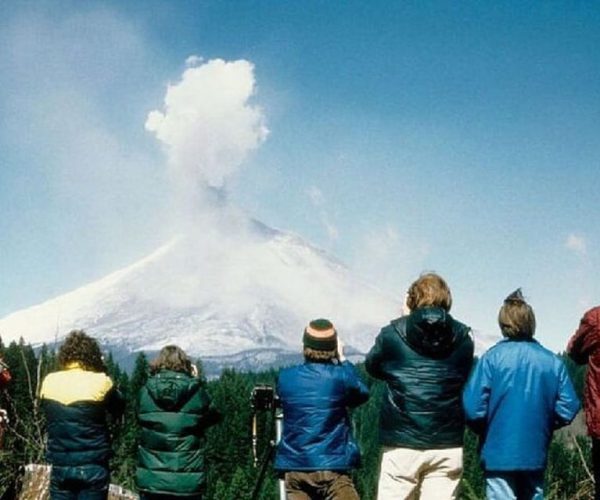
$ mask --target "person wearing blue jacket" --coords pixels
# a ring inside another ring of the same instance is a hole
[[[352,434],[350,415],[347,409],[356,407],[367,401],[370,393],[352,364],[344,359],[342,347],[333,324],[325,318],[311,321],[305,330],[303,340],[305,363],[281,370],[278,380],[277,392],[283,412],[283,429],[275,460],[275,471],[284,476],[288,500],[326,499],[331,500],[358,500],[358,495],[348,471],[360,465],[360,452]]]
[[[506,298],[500,310],[498,320],[504,338],[485,353],[478,362],[464,390],[463,401],[467,423],[480,436],[481,462],[486,482],[486,498],[494,500],[523,499],[543,499],[544,473],[547,461],[547,454],[553,431],[570,423],[580,409],[580,404],[564,364],[557,356],[533,339],[536,324],[533,310],[518,289]]]

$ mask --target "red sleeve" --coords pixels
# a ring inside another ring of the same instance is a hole
[[[12,378],[12,377],[9,370],[7,365],[0,358],[0,389],[4,388]]]
[[[600,346],[600,335],[599,328],[600,306],[592,309],[585,314],[581,320],[579,327],[570,340],[567,347],[567,351],[570,357],[578,364],[584,364],[588,362],[589,356],[593,354]]]

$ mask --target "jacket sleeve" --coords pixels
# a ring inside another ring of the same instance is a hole
[[[345,371],[346,395],[346,403],[348,407],[356,407],[366,402],[369,397],[369,389],[362,380],[355,367],[348,361],[343,361],[342,366]]]
[[[385,379],[386,377],[385,373],[382,369],[382,365],[384,361],[385,355],[384,356],[385,350],[384,346],[385,340],[385,335],[382,329],[377,337],[373,346],[367,355],[365,361],[365,368],[370,375],[378,379]]]
[[[12,378],[8,365],[4,362],[2,358],[0,358],[0,390],[2,389],[10,382]]]
[[[204,410],[200,422],[201,427],[206,428],[222,422],[223,416],[214,405],[210,397],[203,387],[201,390],[201,395],[204,406]]]
[[[473,431],[479,434],[483,433],[486,427],[492,379],[492,370],[488,358],[484,355],[477,363],[464,389],[462,399],[466,422]]]
[[[557,397],[554,410],[554,428],[557,429],[569,424],[576,416],[580,408],[580,403],[564,364],[560,361],[559,376],[559,385]]]
[[[123,396],[119,390],[114,386],[109,390],[106,396],[106,408],[108,412],[112,415],[115,420],[119,419],[123,415],[125,408],[125,400]]]
[[[567,350],[570,357],[578,364],[586,364],[590,355],[600,347],[600,336],[598,330],[598,322],[597,324],[598,315],[596,310],[592,310],[585,315],[581,320],[579,327],[568,343]]]
[[[475,349],[474,336],[472,329],[469,328],[468,335],[468,354],[469,358],[464,367],[466,375],[469,375],[473,368],[473,364],[475,359],[474,354]]]

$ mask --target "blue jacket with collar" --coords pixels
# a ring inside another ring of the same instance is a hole
[[[315,471],[319,470],[344,471],[357,467],[360,462],[360,452],[353,438],[348,410],[365,402],[369,396],[368,388],[362,381],[353,365],[347,361],[339,364],[308,362],[284,369],[280,373],[277,386],[277,391],[282,407],[284,417],[282,438],[278,446],[274,465],[277,471]]]
[[[463,401],[467,423],[480,435],[482,469],[489,471],[539,470],[546,468],[547,452],[553,431],[571,422],[579,410],[580,404],[563,362],[554,354],[532,339],[524,340],[504,339],[488,350],[478,362],[464,390]]]

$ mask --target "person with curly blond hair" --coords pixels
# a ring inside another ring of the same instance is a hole
[[[47,375],[43,381],[40,395],[46,417],[48,438],[47,447],[47,460],[52,466],[50,485],[51,500],[83,499],[88,500],[103,500],[107,499],[110,475],[109,462],[111,455],[111,445],[107,422],[107,413],[116,418],[124,411],[124,400],[107,374],[100,348],[96,340],[81,330],[74,330],[67,336],[58,353],[59,371]]]

